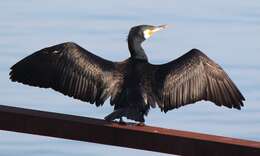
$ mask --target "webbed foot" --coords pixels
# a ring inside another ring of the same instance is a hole
[[[145,123],[144,122],[140,122],[135,125],[139,126],[145,126]]]

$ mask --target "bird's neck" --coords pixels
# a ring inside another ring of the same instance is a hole
[[[132,59],[144,60],[147,61],[148,59],[143,48],[142,49],[141,43],[144,41],[141,39],[136,38],[130,39],[128,37],[128,46],[131,56]]]

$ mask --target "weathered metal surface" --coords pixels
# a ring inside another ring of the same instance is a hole
[[[121,125],[114,122],[113,123],[98,119],[55,113],[32,110],[0,105],[0,129],[5,130],[25,133],[41,135],[67,139],[91,142],[124,147],[154,151],[172,154],[197,156],[210,155],[210,156],[225,155],[231,155],[240,156],[245,155],[256,156],[260,156],[260,142],[244,140],[212,135],[203,134],[191,132],[160,128],[156,127],[147,126],[125,125]]]

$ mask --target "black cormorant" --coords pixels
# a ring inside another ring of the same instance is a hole
[[[46,88],[51,88],[64,94],[74,98],[89,102],[98,106],[102,106],[105,100],[110,97],[110,104],[114,106],[114,112],[104,118],[107,120],[121,119],[123,117],[144,123],[144,115],[147,115],[150,107],[154,108],[157,104],[163,112],[202,100],[211,101],[217,105],[232,108],[240,109],[245,99],[236,86],[222,68],[199,50],[193,49],[177,59],[162,65],[156,65],[150,64],[144,50],[141,45],[144,40],[150,37],[153,33],[164,29],[166,25],[159,26],[143,25],[131,27],[127,40],[131,57],[121,62],[113,62],[102,58],[91,53],[75,43],[69,42],[56,45],[42,49],[23,59],[11,67],[10,79],[25,84]]]

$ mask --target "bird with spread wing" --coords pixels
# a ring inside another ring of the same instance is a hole
[[[236,86],[226,73],[221,67],[199,50],[193,49],[177,59],[162,65],[154,65],[149,63],[145,52],[141,45],[143,41],[150,37],[156,32],[165,29],[166,25],[157,26],[147,25],[139,25],[131,28],[127,40],[131,57],[121,62],[115,62],[104,59],[92,53],[73,42],[69,42],[56,45],[42,49],[26,57],[11,67],[10,79],[24,84],[45,88],[51,88],[73,98],[88,102],[97,106],[102,106],[107,99],[110,98],[110,104],[115,107],[112,113],[105,117],[106,120],[111,121],[117,119],[121,121],[123,117],[143,123],[145,121],[144,116],[148,114],[149,109],[158,106],[164,112],[203,100],[210,101],[219,106],[225,106],[229,108],[241,109],[245,99]]]

